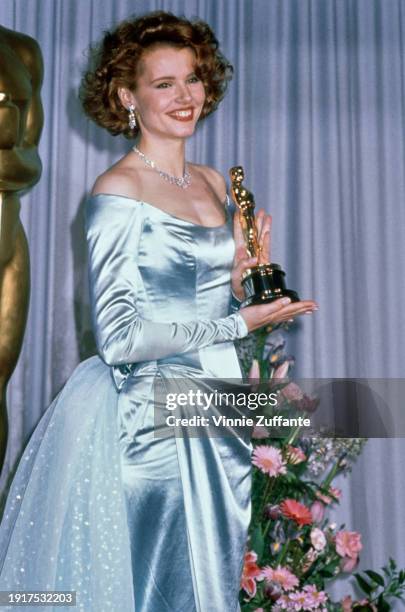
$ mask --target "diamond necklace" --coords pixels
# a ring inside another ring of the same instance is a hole
[[[185,166],[184,172],[182,177],[176,177],[172,175],[157,168],[155,162],[149,158],[135,146],[133,146],[133,150],[143,161],[147,165],[157,172],[162,178],[170,183],[175,185],[183,189],[188,188],[191,182],[191,174],[187,171]]]

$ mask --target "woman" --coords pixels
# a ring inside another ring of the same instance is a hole
[[[197,122],[214,110],[224,95],[231,68],[218,50],[216,39],[206,23],[188,21],[161,11],[123,23],[105,36],[99,48],[97,67],[85,77],[82,99],[88,116],[113,133],[139,137],[135,147],[97,180],[87,204],[86,219],[93,317],[99,355],[81,363],[42,419],[29,444],[12,487],[3,522],[1,549],[3,566],[0,583],[2,589],[76,590],[78,609],[148,612],[239,611],[238,593],[250,511],[250,441],[240,437],[193,437],[186,427],[176,435],[154,436],[156,412],[160,412],[153,393],[158,383],[184,379],[191,390],[205,386],[207,377],[240,377],[240,369],[232,341],[264,325],[284,321],[317,308],[312,300],[290,305],[283,300],[234,312],[243,296],[240,275],[253,261],[246,258],[238,219],[234,222],[236,247],[233,240],[224,179],[214,169],[185,161],[185,142],[194,132]],[[261,212],[257,221],[262,250],[269,249],[270,217]]]

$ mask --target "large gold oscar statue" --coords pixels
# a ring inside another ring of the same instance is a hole
[[[36,41],[26,35],[12,31],[0,26],[0,471],[3,464],[7,442],[8,426],[6,400],[6,387],[17,362],[23,339],[29,302],[30,280],[28,246],[24,230],[19,217],[20,205],[19,196],[38,181],[41,174],[41,163],[37,148],[43,124],[43,112],[40,95],[43,72],[43,65],[41,51]]]

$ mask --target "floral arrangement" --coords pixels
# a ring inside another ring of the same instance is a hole
[[[332,484],[337,475],[350,473],[352,464],[361,452],[367,439],[339,439],[315,437],[300,437],[298,428],[283,437],[273,438],[265,426],[254,428],[252,461],[253,470],[252,518],[241,583],[240,603],[242,612],[289,611],[391,611],[390,602],[395,598],[401,599],[405,588],[405,570],[398,571],[394,560],[390,560],[380,573],[372,570],[354,574],[358,588],[365,594],[357,600],[348,595],[339,602],[332,602],[326,590],[326,584],[340,575],[350,575],[358,565],[362,544],[360,534],[328,521],[327,514],[330,507],[339,504],[342,492]],[[309,397],[287,378],[295,359],[285,354],[285,341],[280,329],[259,332],[239,348],[242,367],[252,380],[270,380],[279,387],[288,405],[311,412],[317,408],[317,398]]]

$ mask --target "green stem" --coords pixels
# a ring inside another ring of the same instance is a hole
[[[329,487],[339,470],[339,466],[341,459],[340,457],[332,467],[329,473],[325,479],[320,485],[326,489],[329,489]]]
[[[256,346],[255,357],[259,364],[259,368],[260,380],[265,380],[267,372],[267,365],[263,358],[263,354],[266,340],[268,334],[262,330],[258,334],[258,338]]]
[[[292,445],[293,443],[296,439],[301,428],[301,426],[297,426],[290,435],[287,439],[284,445],[286,446],[288,445]]]
[[[265,539],[269,529],[272,522],[272,521],[273,520],[269,519],[263,532],[263,539]]]
[[[262,499],[261,506],[261,517],[263,514],[266,503],[267,498],[270,493],[274,483],[274,477],[268,477],[268,480],[265,487],[264,492]]]

